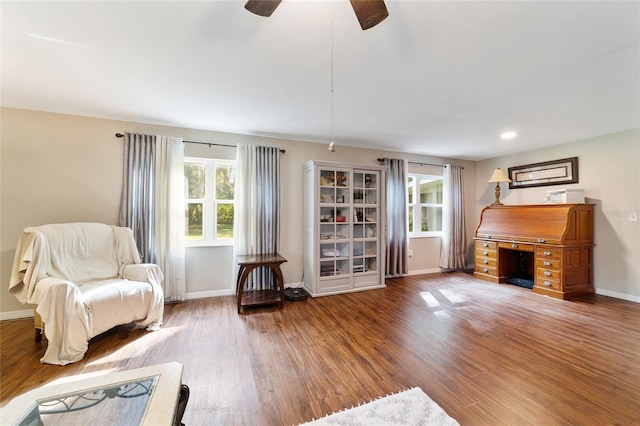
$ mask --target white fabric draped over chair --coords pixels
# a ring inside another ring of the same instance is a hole
[[[155,330],[163,323],[163,292],[160,284],[164,278],[158,266],[153,264],[141,264],[133,234],[129,228],[118,227],[95,223],[66,223],[43,225],[24,229],[18,243],[10,281],[10,293],[16,296],[21,303],[37,304],[36,311],[42,318],[48,343],[42,362],[63,365],[81,360],[88,348],[89,339],[115,326],[134,322],[140,327]]]

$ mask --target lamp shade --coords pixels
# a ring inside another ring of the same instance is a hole
[[[492,175],[488,181],[486,182],[490,183],[494,183],[493,182],[497,183],[502,182],[511,182],[511,179],[509,179],[501,168],[498,168],[493,171]]]

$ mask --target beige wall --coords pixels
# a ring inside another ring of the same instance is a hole
[[[628,131],[521,153],[478,162],[476,190],[479,198],[476,208],[476,222],[483,207],[493,202],[495,185],[486,183],[494,168],[501,167],[506,171],[509,167],[578,156],[579,166],[579,183],[569,185],[514,189],[510,190],[507,184],[502,184],[501,201],[505,204],[527,204],[544,203],[543,198],[547,190],[566,188],[584,188],[588,203],[595,203],[595,216],[594,281],[597,293],[640,302],[640,222],[630,222],[627,214],[640,211],[640,129]]]
[[[372,164],[378,164],[376,159],[383,156],[407,159],[411,161],[441,164],[448,161],[465,166],[465,188],[467,207],[467,225],[469,241],[475,228],[475,190],[476,162],[471,162],[338,146],[335,153],[328,152],[326,144],[320,144],[119,121],[1,108],[0,169],[1,182],[0,229],[0,319],[24,316],[28,306],[21,305],[7,291],[17,240],[23,227],[58,222],[93,221],[115,224],[120,195],[122,159],[122,140],[114,136],[116,132],[132,131],[181,137],[190,140],[234,145],[240,142],[278,146],[287,150],[282,159],[283,205],[281,253],[289,260],[283,267],[285,282],[295,285],[300,282],[303,270],[302,217],[303,164],[310,159]],[[186,291],[191,298],[229,293],[233,282],[233,258],[231,247],[187,248]],[[410,271],[438,270],[440,238],[411,239],[410,246],[414,253],[410,261]],[[234,158],[235,150],[231,148],[202,146],[189,144],[185,148],[186,155]],[[411,169],[428,173],[432,171]]]
[[[280,146],[288,151],[282,158],[282,176],[283,180],[282,253],[289,261],[282,267],[286,282],[295,286],[302,278],[302,165],[310,159],[375,164],[378,157],[406,158],[410,161],[439,164],[451,162],[465,166],[465,192],[467,232],[469,243],[468,262],[472,263],[472,238],[482,207],[493,202],[493,185],[485,183],[493,169],[575,156],[579,157],[580,183],[568,187],[585,188],[589,201],[596,204],[594,271],[596,289],[600,293],[640,302],[640,223],[627,221],[627,213],[640,210],[640,129],[479,162],[462,161],[338,146],[336,153],[329,153],[327,145],[173,127],[1,108],[0,169],[0,319],[24,316],[30,307],[19,304],[7,291],[17,239],[23,227],[53,222],[94,221],[115,224],[121,187],[122,140],[113,136],[117,132],[131,131],[179,136],[185,139],[235,145],[239,142]],[[201,297],[229,293],[233,282],[233,255],[230,247],[187,248],[187,292],[190,297]],[[438,270],[440,238],[411,239],[410,274]],[[502,198],[506,204],[539,203],[550,187],[510,190],[503,185]],[[189,144],[185,147],[186,155],[234,158],[235,150],[231,148],[202,146]],[[440,169],[427,166],[411,166],[410,172],[437,174]]]

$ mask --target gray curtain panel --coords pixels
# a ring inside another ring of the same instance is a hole
[[[154,197],[155,149],[156,136],[132,133],[125,133],[124,140],[123,175],[123,182],[118,221],[118,225],[132,228],[142,262],[147,263],[156,263],[153,233],[155,225],[154,218]]]
[[[280,153],[278,148],[257,146],[256,169],[258,192],[258,198],[256,219],[257,223],[257,237],[256,246],[259,253],[279,253],[280,242]],[[275,278],[270,268],[257,268],[250,284],[254,288],[275,288]]]
[[[257,171],[258,199],[256,216],[257,224],[257,240],[256,244],[259,253],[278,253],[280,246],[280,156],[279,148],[261,146],[257,146]]]
[[[463,167],[459,165],[446,164],[443,173],[443,226],[441,252],[440,260],[439,264],[442,269],[453,270],[463,269],[466,265],[466,238],[463,181]]]
[[[239,255],[246,254],[255,254],[278,253],[280,246],[280,152],[278,148],[244,144],[240,144],[237,151],[236,164],[237,179],[236,184],[235,212],[234,217],[235,253]],[[259,268],[252,271],[246,282],[246,289],[258,289],[273,288],[274,280],[271,269]]]
[[[386,219],[387,223],[386,238],[386,266],[385,273],[386,277],[399,277],[408,274],[408,235],[407,212],[407,161],[403,159],[396,159],[384,158],[381,163],[388,168],[386,176]]]

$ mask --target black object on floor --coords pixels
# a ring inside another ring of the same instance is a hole
[[[292,301],[299,301],[304,300],[307,298],[308,294],[303,288],[286,288],[285,291],[285,299]]]
[[[532,289],[534,285],[534,280],[532,276],[528,275],[518,275],[516,276],[510,276],[505,278],[505,282],[511,284],[530,289]]]

